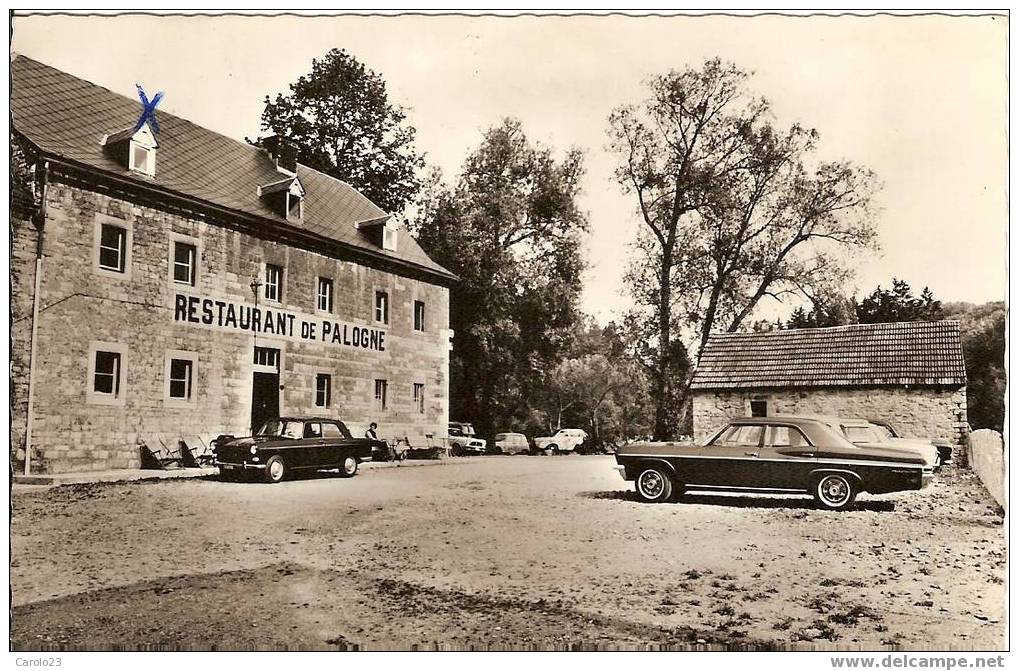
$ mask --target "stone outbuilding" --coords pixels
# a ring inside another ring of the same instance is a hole
[[[820,414],[890,421],[903,437],[946,438],[962,446],[967,435],[966,406],[966,376],[958,321],[850,324],[840,327],[710,335],[691,383],[694,434],[703,439],[731,417],[806,414]]]
[[[410,437],[412,445],[446,436],[448,418],[449,288],[457,278],[432,260],[390,216],[348,184],[296,162],[296,152],[278,139],[262,149],[227,137],[160,110],[152,115],[137,101],[25,57],[11,60],[11,134],[26,169],[11,211],[12,415],[11,456],[20,471],[27,452],[33,474],[139,467],[139,438],[176,446],[183,435],[245,434],[274,416],[311,415],[342,419],[355,431],[376,420],[383,438]]]

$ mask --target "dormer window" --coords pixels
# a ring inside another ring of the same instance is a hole
[[[356,227],[363,232],[373,244],[389,251],[397,251],[398,229],[396,223],[390,220],[389,215],[375,219],[359,222]]]
[[[272,210],[275,214],[286,219],[291,222],[299,223],[303,219],[304,211],[304,200],[305,192],[299,179],[295,176],[281,176],[279,180],[258,187],[257,194]]]
[[[303,197],[289,192],[287,194],[287,219],[291,221],[300,221],[303,217]]]
[[[105,152],[120,164],[131,171],[150,176],[155,176],[156,153],[158,144],[147,122],[140,128],[129,128],[104,136],[101,142]]]
[[[152,176],[154,176],[155,170],[155,149],[146,147],[132,141],[130,155],[130,169],[136,171]]]
[[[383,248],[390,251],[396,251],[397,245],[397,229],[395,225],[387,222],[383,230]]]

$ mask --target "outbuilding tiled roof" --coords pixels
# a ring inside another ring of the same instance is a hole
[[[849,325],[840,327],[710,335],[700,359],[691,385],[691,389],[735,389],[777,387],[845,387],[898,385],[957,386],[966,384],[966,377],[958,321],[939,321]]]
[[[348,184],[300,164],[296,174],[307,192],[302,223],[289,223],[257,195],[257,187],[279,181],[281,175],[266,152],[157,109],[156,114],[159,127],[155,177],[140,176],[119,163],[100,146],[103,137],[134,126],[143,110],[140,102],[20,55],[11,62],[11,112],[14,129],[37,147],[45,155],[66,160],[137,182],[141,186],[155,186],[266,221],[266,225],[297,227],[347,246],[417,267],[450,279],[455,276],[430,259],[410,235],[402,231],[396,252],[383,249],[355,227],[359,222],[386,217],[386,213]]]

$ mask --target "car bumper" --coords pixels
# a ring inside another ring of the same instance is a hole
[[[215,466],[228,470],[242,470],[246,469],[255,470],[264,470],[266,466],[263,464],[255,464],[244,462],[241,463],[217,461],[213,462]]]

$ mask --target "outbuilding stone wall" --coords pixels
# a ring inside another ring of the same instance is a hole
[[[960,446],[964,445],[967,433],[965,388],[905,387],[870,387],[864,388],[759,389],[751,390],[693,390],[693,420],[695,437],[699,440],[705,438],[731,418],[751,416],[751,400],[766,400],[768,415],[820,414],[869,419],[883,419],[894,425],[901,436],[919,438],[947,438]]]

